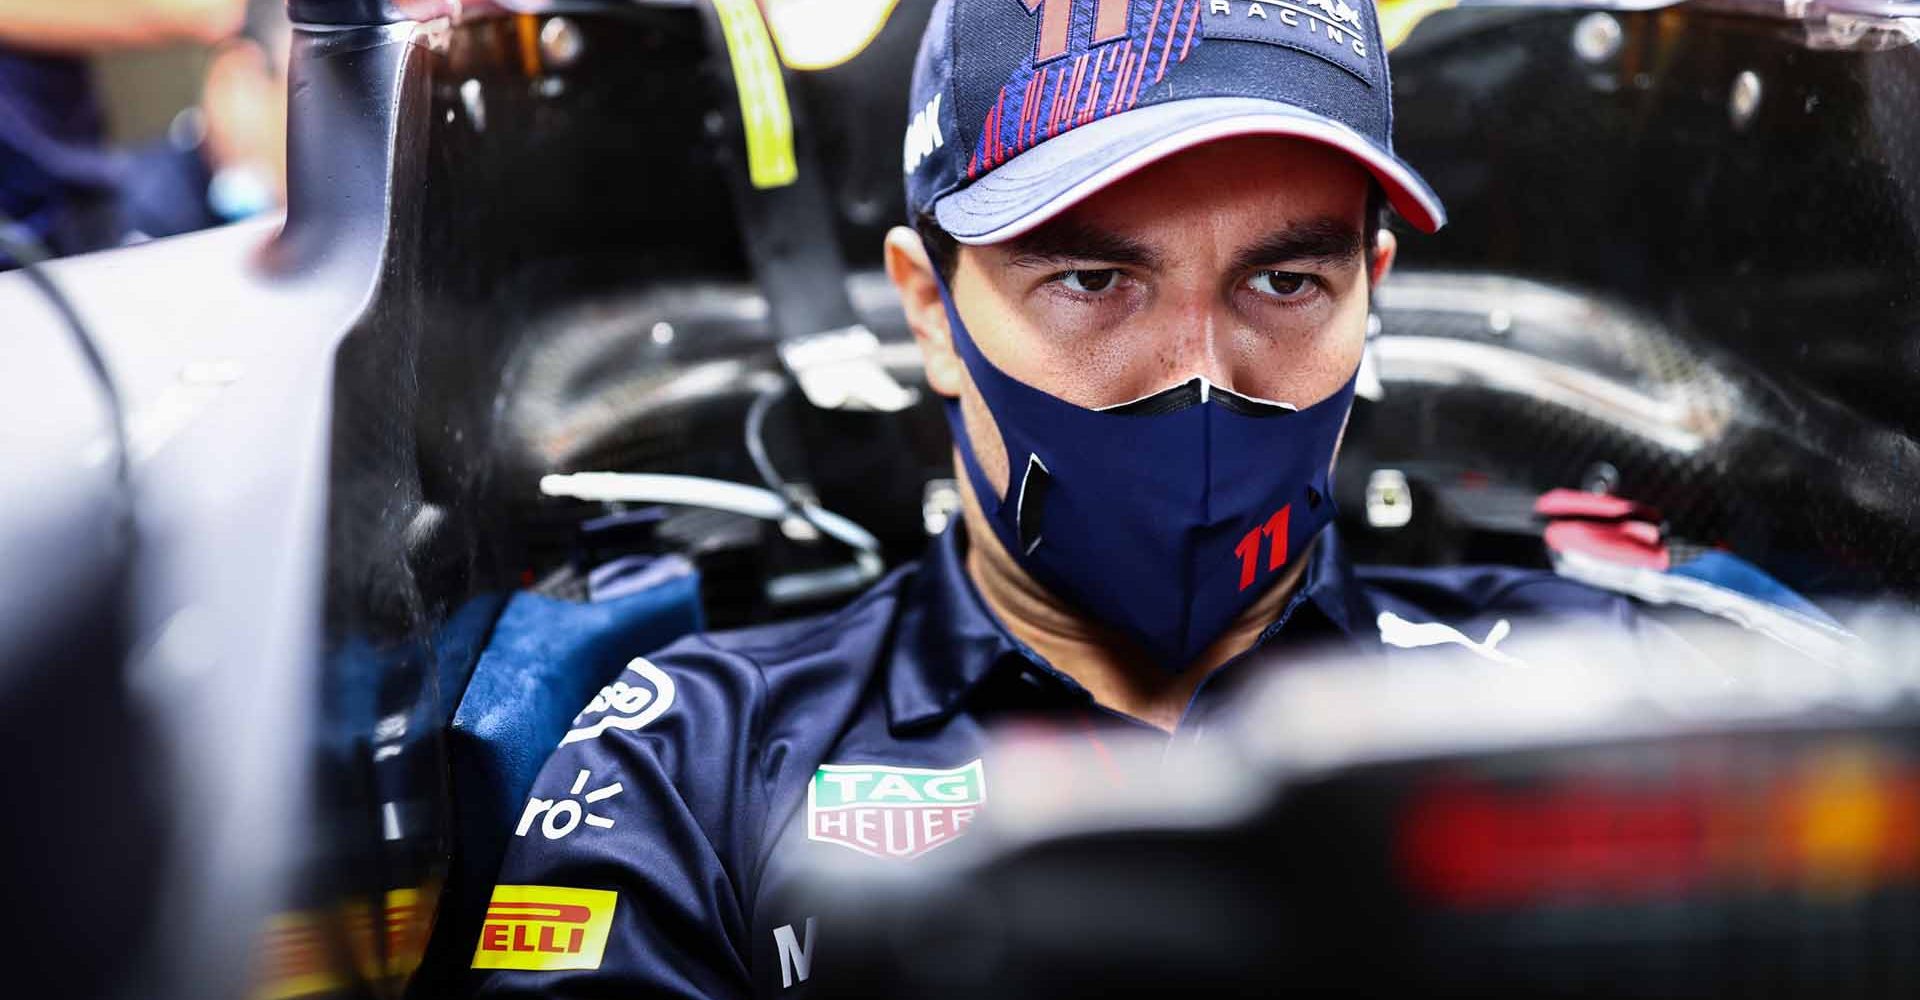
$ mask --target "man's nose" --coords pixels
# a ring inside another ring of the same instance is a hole
[[[1181,294],[1171,306],[1164,331],[1166,348],[1160,353],[1166,370],[1160,373],[1162,384],[1170,384],[1199,375],[1218,386],[1243,391],[1235,382],[1234,354],[1230,340],[1236,323],[1228,305],[1209,295],[1192,292]]]

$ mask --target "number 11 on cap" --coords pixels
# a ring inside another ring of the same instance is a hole
[[[1039,12],[1039,36],[1035,58],[1036,65],[1061,57],[1069,51],[1071,16],[1074,5],[1085,0],[1021,0],[1029,13]],[[1096,45],[1121,39],[1128,35],[1132,0],[1095,0],[1097,6],[1092,43]]]

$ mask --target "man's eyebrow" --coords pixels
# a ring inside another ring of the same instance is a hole
[[[1335,266],[1350,263],[1361,254],[1362,235],[1352,222],[1322,218],[1292,224],[1273,232],[1241,249],[1235,256],[1234,269],[1240,270],[1286,263],[1313,263],[1325,266]]]
[[[1044,266],[1067,262],[1096,261],[1100,263],[1151,269],[1159,263],[1160,255],[1152,248],[1134,239],[1074,221],[1061,221],[1045,225],[1010,241],[1007,247],[1011,266]]]

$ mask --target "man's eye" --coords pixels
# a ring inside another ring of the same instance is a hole
[[[1310,275],[1285,271],[1270,270],[1258,272],[1249,278],[1246,285],[1256,293],[1283,300],[1299,299],[1312,291],[1314,280]]]
[[[1118,277],[1118,269],[1098,269],[1068,271],[1059,276],[1057,280],[1069,291],[1080,294],[1098,294],[1112,287]]]

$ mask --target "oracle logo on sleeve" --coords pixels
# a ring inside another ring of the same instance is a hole
[[[578,829],[583,821],[587,826],[599,829],[612,829],[616,818],[594,811],[599,804],[621,795],[625,788],[620,781],[609,781],[589,790],[588,785],[593,773],[588,769],[579,769],[567,796],[553,799],[530,796],[515,830],[515,837],[527,837],[536,827],[548,841],[563,839]],[[605,808],[612,809],[610,802]]]

